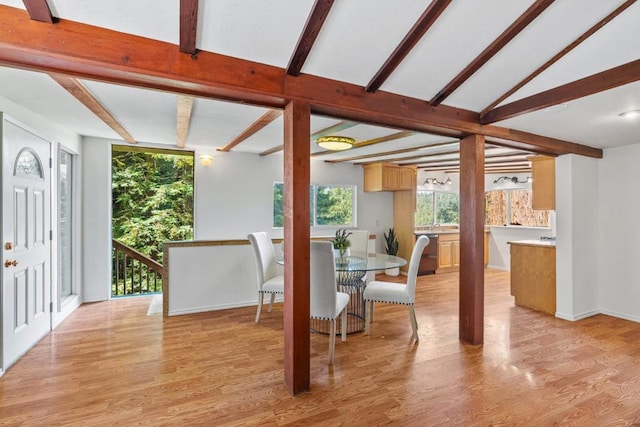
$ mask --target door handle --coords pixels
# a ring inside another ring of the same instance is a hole
[[[4,246],[5,248],[5,250],[12,250],[13,248],[14,247],[12,242],[6,242]]]
[[[18,264],[17,260],[9,260],[7,259],[4,263],[5,268],[10,268],[8,267],[14,266],[14,267],[18,265]]]

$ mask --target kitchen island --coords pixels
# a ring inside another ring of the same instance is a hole
[[[556,307],[556,249],[554,240],[522,240],[507,242],[510,246],[511,295],[514,296],[516,305],[555,315]]]

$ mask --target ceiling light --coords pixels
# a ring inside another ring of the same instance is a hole
[[[493,184],[503,184],[507,183],[520,184],[528,183],[532,182],[532,181],[531,177],[527,177],[525,181],[520,181],[518,177],[515,176],[511,177],[506,176],[502,176],[493,181]]]
[[[355,139],[349,137],[335,136],[323,136],[316,140],[317,144],[322,148],[328,150],[337,151],[344,150],[352,148],[355,143]]]
[[[629,118],[631,118],[640,117],[640,109],[635,109],[637,110],[630,110],[619,114],[620,117]]]
[[[449,177],[443,182],[440,181],[436,178],[426,178],[423,184],[423,185],[428,186],[432,186],[436,185],[439,186],[443,186],[452,184],[452,182]]]

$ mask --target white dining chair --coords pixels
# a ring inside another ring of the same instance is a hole
[[[370,233],[366,230],[350,230],[351,235],[348,237],[350,244],[350,251],[351,255],[364,254],[364,255],[368,254],[368,249],[369,237]]]
[[[370,324],[373,316],[374,302],[407,305],[409,309],[409,316],[415,341],[419,342],[418,331],[418,327],[414,309],[417,272],[424,248],[429,244],[429,238],[426,236],[420,236],[415,243],[410,260],[406,284],[381,281],[373,281],[369,283],[365,289],[363,297],[365,304],[365,334],[368,335],[370,331]]]
[[[255,257],[257,273],[258,295],[258,304],[255,322],[258,323],[260,318],[263,304],[264,294],[271,295],[268,310],[271,313],[276,294],[284,294],[284,276],[278,274],[279,269],[276,263],[275,250],[270,235],[266,232],[256,232],[248,234],[248,238],[252,246]]]
[[[328,363],[333,364],[336,332],[336,320],[341,314],[341,340],[346,342],[347,318],[346,308],[349,302],[349,294],[337,291],[337,287],[335,267],[335,261],[332,242],[326,241],[312,241],[310,256],[310,318],[315,319],[326,320],[330,322],[329,350]]]

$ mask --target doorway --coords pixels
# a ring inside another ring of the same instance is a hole
[[[51,255],[51,144],[3,116],[0,135],[2,139],[2,192],[3,196],[2,229],[3,248],[2,303],[2,367],[4,371],[51,330]]]

